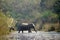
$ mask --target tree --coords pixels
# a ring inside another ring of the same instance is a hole
[[[60,24],[60,0],[57,0],[53,6],[54,11],[58,16],[58,22],[60,26]],[[60,27],[59,25],[57,28],[58,33],[59,31],[60,33]]]
[[[58,16],[59,23],[60,25],[60,0],[57,0],[54,5],[53,7],[54,11]]]
[[[7,19],[8,17],[3,14],[4,13],[0,11],[0,36],[5,35],[8,33],[9,33],[8,30]]]
[[[57,17],[59,17],[50,10],[45,10],[47,11],[42,12],[41,22],[40,27],[39,29],[46,29],[49,30],[49,26],[45,26],[45,28],[44,27],[44,25],[48,24],[46,25],[50,24],[49,25],[57,22]],[[48,27],[48,28],[47,29],[47,27]]]

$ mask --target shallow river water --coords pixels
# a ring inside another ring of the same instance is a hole
[[[33,33],[29,33],[26,31],[23,32],[25,33],[20,32],[22,33],[18,33],[16,30],[15,32],[13,32],[9,35],[7,36],[8,40],[60,40],[60,33],[52,32],[48,32],[38,31],[37,33],[33,31],[31,32]]]

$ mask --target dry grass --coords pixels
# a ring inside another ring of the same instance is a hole
[[[60,31],[59,29],[60,29],[58,21],[57,23],[47,23],[44,25],[42,30],[44,31],[48,31],[48,30],[52,28],[50,27],[54,27],[56,29],[53,31]]]

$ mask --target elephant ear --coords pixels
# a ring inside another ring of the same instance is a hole
[[[32,23],[32,24],[34,27],[36,26]]]

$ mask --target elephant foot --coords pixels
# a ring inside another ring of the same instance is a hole
[[[36,31],[35,31],[36,33],[38,32]]]
[[[20,31],[17,32],[20,33]]]
[[[22,32],[23,34],[23,29]]]
[[[28,33],[31,33],[31,30],[29,30]]]
[[[29,30],[28,33],[30,33]]]

